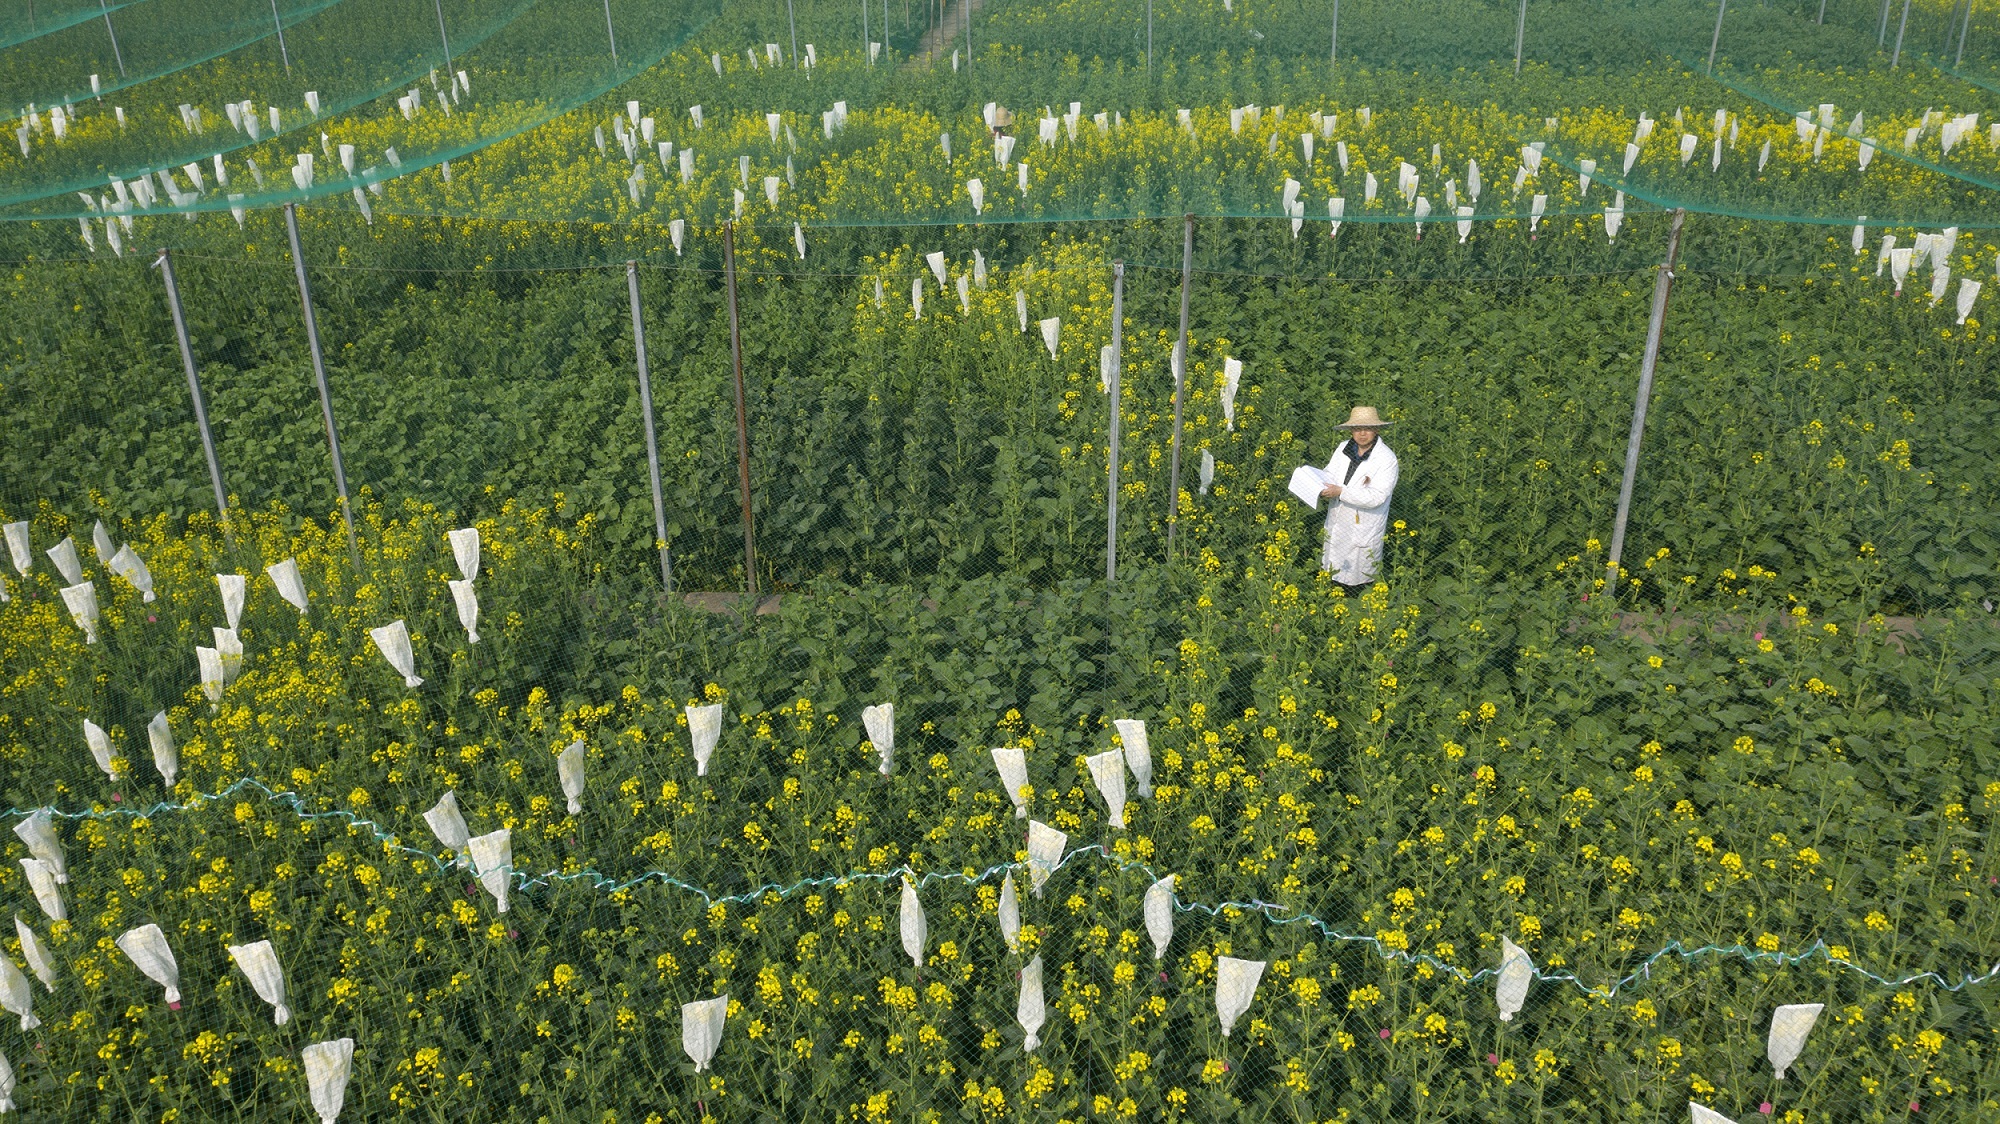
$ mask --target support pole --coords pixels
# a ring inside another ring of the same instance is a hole
[[[312,362],[323,412],[335,481],[350,544],[351,557],[358,576],[360,569],[358,542],[353,521],[351,500],[349,496],[322,350],[296,218],[296,204],[287,203],[284,208],[289,244],[300,295]]]
[[[1673,212],[1666,260],[1657,276],[1646,342],[1608,558],[1607,583],[1615,594],[1647,411],[1652,390],[1679,243],[1686,211],[1678,208]]]
[[[967,71],[969,76],[974,70],[973,51],[972,24],[971,14],[974,0],[960,0],[964,7],[967,62]]]
[[[1527,11],[1527,0],[1521,0],[1517,22],[1517,32],[1514,73],[1517,78],[1521,70],[1525,33],[1525,19]]]
[[[1122,259],[1113,263],[1113,298],[1112,351],[1107,378],[1109,409],[1108,442],[1107,540],[1106,569],[1107,583],[1115,582],[1117,571],[1117,545],[1121,422],[1122,312],[1125,269]]]
[[[747,592],[754,598],[758,592],[750,470],[750,451],[747,429],[747,408],[742,366],[742,352],[739,314],[737,274],[733,247],[734,223],[725,223],[725,269],[734,380],[734,391],[739,457],[739,481],[745,557]]]
[[[656,536],[664,590],[671,595],[673,583],[664,512],[662,484],[641,302],[639,278],[636,260],[627,260],[628,287],[634,336],[637,373],[644,427]]]
[[[1720,0],[1717,19],[1714,30],[1707,65],[1707,74],[1712,77],[1714,62],[1719,46],[1719,40],[1727,7],[1728,0]]]
[[[1174,558],[1174,541],[1177,525],[1180,489],[1179,484],[1182,438],[1182,420],[1187,364],[1194,216],[1190,213],[1184,216],[1184,236],[1179,328],[1172,364],[1174,381],[1173,422],[1170,459],[1169,506],[1167,521],[1167,542],[1166,551],[1169,562]]]
[[[604,0],[604,8],[607,26],[607,33],[612,58],[615,66],[618,61],[618,55],[616,47],[615,30],[612,17],[610,0]]]
[[[1892,0],[1883,0],[1878,29],[1878,49],[1886,47],[1886,32]]]
[[[1149,77],[1152,71],[1153,59],[1153,0],[1147,0],[1147,70]]]
[[[169,251],[161,248],[155,264],[161,270],[198,427],[213,488],[217,511],[226,542],[232,554],[235,549],[224,484],[199,379]]]
[[[444,53],[445,68],[448,74],[452,71],[452,55],[447,33],[444,15],[442,8],[442,0],[434,0],[434,4]]]
[[[1965,0],[1965,6],[1958,38],[1954,61],[1954,70],[1962,65],[1963,51],[1969,31],[1969,24],[1972,5],[1972,0]]]
[[[1912,0],[1905,0],[1899,25],[1898,36],[1892,54],[1891,66],[1894,70],[1899,65],[1900,53],[1907,28],[1907,24]]]
[[[868,0],[861,0],[861,11],[863,20],[861,49],[865,54],[868,50],[869,34],[869,13]],[[872,57],[868,65],[873,66]]]
[[[1821,0],[1817,16],[1815,21],[1816,25],[1823,25],[1824,21],[1824,16],[1826,5],[1826,0]]]
[[[790,26],[790,32],[792,56],[792,63],[795,69],[798,65],[798,51],[796,27],[796,20],[793,0],[787,0],[787,9]]]
[[[100,0],[100,7],[114,55],[121,79],[127,76],[120,49],[108,7],[108,0]]]
[[[1339,0],[1334,0],[1332,18],[1332,25],[1330,45],[1330,64],[1337,64]]]
[[[277,7],[277,0],[271,0],[271,5],[278,43],[280,47],[282,60],[288,75],[291,71],[288,49],[284,36],[282,20]]]

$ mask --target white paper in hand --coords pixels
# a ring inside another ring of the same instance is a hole
[[[1322,470],[1310,465],[1301,465],[1294,469],[1288,484],[1288,491],[1311,509],[1318,510],[1322,490],[1331,481]]]

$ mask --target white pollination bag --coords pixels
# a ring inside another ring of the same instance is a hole
[[[1151,884],[1144,895],[1142,907],[1146,927],[1154,947],[1156,963],[1166,955],[1172,939],[1174,928],[1173,915],[1175,906],[1174,891],[1175,875],[1168,875]]]
[[[351,1037],[311,1044],[302,1050],[302,1063],[308,1082],[311,1102],[322,1124],[334,1124],[343,1108],[345,1095],[351,1074],[354,1043]]]
[[[475,526],[453,530],[448,533],[448,541],[462,578],[469,581],[477,578],[480,567],[481,545],[480,533]]]
[[[281,597],[296,608],[302,616],[307,610],[307,595],[296,559],[288,557],[266,568],[266,572]]]
[[[0,1114],[14,1111],[17,1107],[12,1099],[16,1084],[14,1073],[9,1062],[4,1053],[0,1053]]]
[[[248,582],[244,576],[236,574],[216,574],[215,578],[221,595],[225,614],[230,629],[239,629]]]
[[[1110,827],[1125,828],[1124,812],[1126,801],[1125,766],[1122,752],[1116,748],[1085,758],[1095,786],[1107,805]]]
[[[85,719],[82,725],[87,746],[97,766],[113,781],[118,779],[115,765],[116,753],[107,733],[92,721]]]
[[[1061,324],[1060,317],[1050,317],[1038,321],[1043,341],[1053,361],[1057,356]]]
[[[1117,719],[1112,723],[1120,739],[1126,766],[1130,769],[1137,783],[1137,795],[1142,799],[1152,797],[1152,766],[1146,726],[1143,720],[1129,719]]]
[[[728,995],[724,993],[713,998],[686,1003],[682,1007],[682,1042],[685,1053],[694,1062],[696,1073],[708,1068],[720,1043],[728,1011]]]
[[[1039,1032],[1047,1020],[1043,980],[1043,962],[1039,953],[1020,972],[1021,987],[1017,1008],[1017,1020],[1024,1032],[1023,1052],[1032,1053],[1040,1045]]]
[[[927,918],[914,886],[906,876],[902,881],[900,908],[900,936],[903,950],[912,960],[914,967],[921,968],[925,958],[927,934]]]
[[[169,790],[175,786],[178,770],[178,756],[169,721],[165,711],[160,711],[150,721],[147,730],[151,751],[156,768]]]
[[[1737,1124],[1734,1120],[1705,1106],[1689,1100],[1688,1104],[1691,1124]]]
[[[997,908],[998,922],[1009,951],[1018,953],[1021,924],[1018,897],[1010,872],[1004,874]]]
[[[1534,974],[1533,964],[1528,954],[1507,937],[1502,936],[1502,960],[1496,987],[1496,1001],[1501,1022],[1510,1021],[1523,1005]]]
[[[285,1002],[285,983],[281,966],[269,939],[249,944],[226,946],[232,960],[250,981],[253,989],[260,998],[274,1007],[274,1024],[282,1027],[289,1021],[291,1013]]]
[[[54,959],[35,931],[16,912],[14,919],[17,935],[22,947],[23,955],[30,969],[50,993],[54,991],[55,971]]]
[[[399,619],[387,625],[369,629],[374,642],[392,668],[402,676],[406,687],[414,689],[425,681],[415,674],[413,650],[405,620]]]
[[[66,860],[54,825],[51,809],[44,807],[37,809],[15,825],[14,832],[28,848],[31,855],[47,864],[53,870],[57,884],[67,884]]]
[[[585,746],[583,741],[575,740],[560,753],[557,760],[559,779],[567,804],[568,815],[579,815],[582,810],[581,797],[585,788]]]
[[[911,294],[914,318],[918,320],[922,319],[924,283],[921,275],[913,279]]]
[[[697,765],[697,776],[705,776],[710,759],[718,743],[723,715],[723,704],[716,704],[686,707],[685,711],[693,755]]]
[[[141,592],[143,602],[153,602],[156,598],[153,581],[149,570],[144,562],[128,543],[120,548],[106,567]]]
[[[33,995],[31,982],[10,957],[0,954],[0,1008],[19,1017],[21,1031],[30,1031],[40,1026],[40,1020],[32,1014]]]
[[[31,570],[33,564],[29,521],[18,521],[6,524],[0,530],[4,532],[13,565],[22,576],[26,576]]]
[[[1781,1005],[1774,1010],[1767,1040],[1767,1056],[1773,1067],[1776,1079],[1783,1080],[1788,1069],[1794,1064],[1801,1053],[1807,1037],[1823,1009],[1823,1003]]]
[[[106,566],[117,551],[117,546],[113,542],[106,527],[101,520],[96,520],[93,527],[93,549],[99,563]]]
[[[991,756],[1001,780],[1002,787],[1014,807],[1016,818],[1027,818],[1027,804],[1021,793],[1028,783],[1024,751],[1018,748],[1004,747],[991,749]]]
[[[150,923],[126,931],[117,938],[115,943],[142,973],[165,989],[165,998],[170,1006],[177,1007],[181,999],[177,963],[164,933],[157,924]]]
[[[945,254],[941,251],[932,251],[925,254],[925,260],[931,272],[935,277],[941,291],[947,286],[947,264]]]
[[[1216,959],[1216,1008],[1224,1037],[1229,1037],[1235,1021],[1250,1005],[1267,962],[1245,960],[1222,955]]]
[[[508,913],[508,895],[510,871],[512,865],[511,834],[508,829],[502,828],[484,835],[470,838],[467,842],[467,851],[472,860],[474,871],[480,882],[496,900],[498,913]]]
[[[67,536],[45,552],[61,574],[65,584],[74,585],[84,581],[80,557],[73,539]]]
[[[474,582],[469,579],[459,580],[448,580],[447,584],[453,598],[459,621],[466,631],[469,645],[479,644],[477,628],[479,608]]]
[[[985,188],[982,180],[978,178],[971,178],[966,181],[966,187],[976,215],[983,214],[983,209],[985,198]]]
[[[433,807],[424,813],[426,823],[435,836],[444,847],[458,853],[458,866],[469,866],[470,858],[466,851],[470,834],[453,791],[448,790]]]
[[[99,618],[99,608],[93,583],[85,582],[61,588],[60,594],[74,622],[85,634],[87,644],[95,644],[98,638],[97,629]]]
[[[53,869],[40,859],[26,858],[19,861],[38,905],[50,921],[65,921],[67,917],[66,908],[62,900]]]
[[[212,634],[215,642],[214,646],[220,663],[224,685],[231,683],[240,675],[244,660],[244,655],[240,636],[234,628],[213,627]]]
[[[206,698],[213,704],[219,704],[224,688],[224,675],[220,657],[215,649],[204,646],[196,646],[199,684]]]
[[[1030,820],[1027,841],[1027,850],[1032,891],[1039,898],[1048,878],[1063,862],[1066,850],[1067,834],[1039,821]]]
[[[862,711],[862,722],[867,738],[877,751],[879,762],[878,770],[881,775],[888,776],[892,768],[894,743],[894,719],[892,703],[882,703],[864,707]]]

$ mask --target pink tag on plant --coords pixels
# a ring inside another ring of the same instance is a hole
[[[183,1005],[180,1002],[176,1001],[168,1004],[170,1010],[179,1011]]]

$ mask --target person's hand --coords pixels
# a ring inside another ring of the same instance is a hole
[[[1342,486],[1335,484],[1328,484],[1322,490],[1320,494],[1322,498],[1337,498],[1342,493]]]

